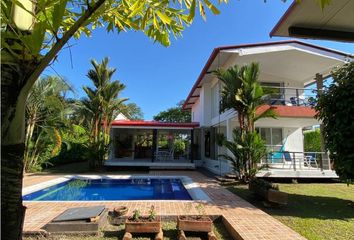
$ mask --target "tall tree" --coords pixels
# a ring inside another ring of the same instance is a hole
[[[43,162],[49,159],[50,156],[46,156],[44,153],[51,151],[50,155],[56,155],[60,149],[61,143],[61,135],[59,129],[61,127],[65,124],[67,114],[70,109],[64,97],[65,93],[71,89],[64,81],[57,77],[51,77],[42,78],[36,82],[30,92],[26,102],[26,131],[25,140],[24,163],[24,167],[25,171],[31,171],[40,169]]]
[[[330,153],[330,159],[333,160],[335,171],[341,179],[350,181],[354,179],[354,109],[354,61],[346,64],[342,67],[334,70],[332,74],[333,82],[328,88],[323,91],[319,92],[318,101],[315,108],[318,112],[316,117],[322,121],[326,147]]]
[[[233,159],[234,163],[235,169],[241,177],[249,178],[255,174],[256,164],[265,155],[264,147],[261,147],[262,143],[261,139],[255,131],[254,125],[257,120],[261,118],[270,117],[275,118],[276,115],[272,107],[270,107],[259,115],[256,114],[257,109],[262,105],[266,104],[264,100],[265,95],[258,79],[259,73],[259,65],[256,63],[252,63],[240,67],[236,65],[225,70],[221,69],[216,70],[214,73],[218,79],[222,82],[222,88],[220,106],[220,112],[224,112],[226,110],[231,109],[236,110],[240,129],[234,132],[234,142],[224,142],[224,145],[235,155],[227,157],[228,160]]]
[[[110,141],[110,135],[111,123],[118,114],[123,106],[123,102],[127,100],[126,98],[121,99],[119,96],[121,92],[126,86],[118,80],[112,80],[113,75],[117,70],[108,66],[109,61],[108,58],[104,58],[101,63],[98,63],[94,60],[91,61],[93,68],[88,71],[87,77],[92,81],[94,88],[86,86],[82,88],[88,96],[82,100],[82,104],[85,116],[88,120],[89,126],[91,133],[91,139],[90,146],[91,146],[93,155],[91,159],[90,165],[91,169],[97,166],[101,167],[104,159],[107,155]]]
[[[2,239],[9,240],[21,239],[22,227],[25,209],[22,204],[23,155],[24,151],[25,125],[25,102],[30,90],[45,68],[55,60],[58,53],[68,42],[72,37],[79,38],[83,33],[90,36],[93,29],[104,26],[108,32],[116,31],[121,32],[132,29],[143,32],[150,38],[166,46],[170,44],[169,35],[179,36],[186,25],[191,24],[198,8],[201,15],[205,18],[205,7],[209,8],[214,14],[218,14],[216,7],[208,0],[195,0],[189,1],[185,0],[169,1],[153,0],[149,1],[141,0],[90,0],[86,1],[62,0],[40,0],[36,1],[26,0],[10,0],[1,2],[1,76],[1,133],[2,137],[1,148],[1,176],[2,188],[1,201],[2,231]]]
[[[128,119],[133,120],[142,120],[144,117],[144,115],[140,107],[135,103],[129,103],[127,104],[123,104],[122,108],[121,109],[121,113],[123,113]]]
[[[153,119],[156,121],[169,122],[191,122],[191,115],[190,111],[186,111],[182,108],[184,101],[180,101],[177,105],[176,107],[170,108],[164,111],[159,112],[158,114],[153,117]]]

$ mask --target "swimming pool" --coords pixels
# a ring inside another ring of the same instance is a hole
[[[67,181],[24,195],[22,200],[29,201],[100,201],[123,200],[193,200],[182,183],[180,179],[174,178],[143,178],[121,179],[77,179],[73,178]]]

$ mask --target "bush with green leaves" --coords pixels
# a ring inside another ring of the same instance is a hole
[[[185,142],[181,139],[176,139],[173,144],[174,146],[174,152],[177,154],[183,154],[185,152],[186,146]]]
[[[222,157],[230,161],[231,162],[235,173],[242,179],[246,180],[254,178],[258,170],[257,164],[266,156],[268,152],[266,148],[265,144],[260,135],[256,132],[250,132],[242,133],[239,129],[235,128],[233,131],[233,137],[232,141],[224,140],[222,144],[224,146],[233,154],[229,155],[219,155]]]
[[[82,126],[74,124],[67,128],[62,130],[62,141],[63,141],[61,150],[57,156],[51,158],[50,163],[55,166],[67,163],[78,162],[83,161],[87,161],[89,157],[89,152],[88,143],[89,137],[88,133]]]
[[[321,137],[320,130],[318,129],[314,130],[304,132],[304,151],[307,152],[321,152]]]
[[[341,179],[345,179],[347,180],[354,179],[354,62],[350,62],[332,72],[333,83],[320,94],[316,107],[315,107],[318,112],[317,118],[322,121],[326,147],[330,153],[330,159],[333,161],[335,170]]]

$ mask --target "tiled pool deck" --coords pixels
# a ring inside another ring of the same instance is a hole
[[[198,183],[204,192],[213,200],[205,205],[206,214],[211,215],[222,215],[224,223],[226,227],[235,239],[256,240],[266,239],[287,240],[306,239],[274,218],[242,199],[220,186],[212,179],[196,171],[151,171],[149,175],[156,176],[182,175],[190,177],[194,182]],[[111,210],[114,206],[126,205],[129,209],[128,214],[131,214],[133,210],[139,208],[146,215],[148,210],[153,203],[158,214],[164,216],[170,216],[182,214],[197,214],[197,210],[190,205],[190,201],[114,201],[101,203],[93,202],[26,202],[27,209],[25,218],[24,227],[24,232],[43,232],[42,227],[58,215],[68,208],[73,207],[104,205]],[[63,176],[63,175],[34,175],[30,176],[26,176],[24,180],[24,187],[31,186],[49,180]],[[193,202],[194,206],[199,203]]]

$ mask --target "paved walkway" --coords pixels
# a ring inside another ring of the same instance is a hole
[[[194,182],[197,182],[206,194],[208,194],[213,201],[205,205],[206,214],[211,215],[222,215],[224,224],[234,239],[255,240],[265,239],[286,240],[306,239],[274,218],[232,193],[220,186],[215,181],[196,171],[151,171],[150,174],[158,176],[179,175],[183,175],[192,178]],[[150,207],[153,203],[158,214],[165,216],[176,216],[182,214],[197,214],[195,207],[198,203],[189,201],[113,201],[111,202],[98,203],[88,202],[73,202],[67,203],[63,202],[59,203],[44,202],[26,202],[27,209],[25,218],[24,227],[24,232],[43,232],[42,227],[58,215],[68,208],[73,207],[104,205],[111,210],[114,206],[124,205],[129,208],[128,214],[132,214],[135,209],[139,208],[146,215]],[[63,175],[33,175],[31,176],[26,176],[24,180],[24,187],[29,186],[62,176]]]

